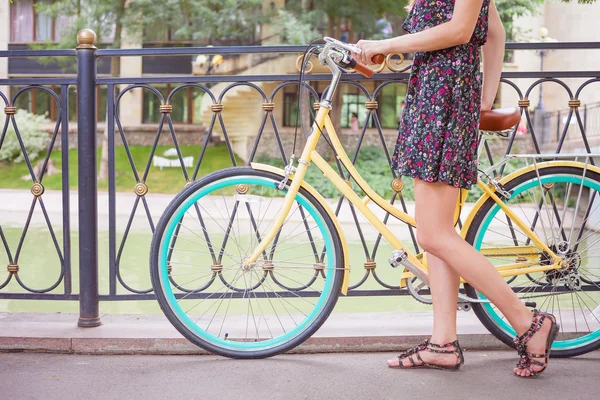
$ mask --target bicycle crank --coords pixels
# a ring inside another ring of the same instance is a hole
[[[413,279],[407,279],[407,286],[410,293],[416,300],[425,304],[432,304],[431,298],[425,297],[418,292],[429,286],[427,274],[422,269],[408,259],[408,253],[403,250],[394,250],[389,260],[390,265],[394,268],[396,268],[401,265],[410,271],[416,277]],[[467,311],[471,310],[470,303],[490,303],[490,301],[486,299],[475,299],[460,293],[458,295],[458,307],[462,310]],[[418,285],[414,283],[419,282]]]

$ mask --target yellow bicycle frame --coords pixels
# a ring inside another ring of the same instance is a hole
[[[370,188],[355,168],[340,142],[329,115],[329,110],[323,103],[317,114],[311,131],[295,171],[281,209],[270,229],[263,237],[257,248],[245,262],[251,264],[255,262],[275,237],[289,213],[300,187],[305,186],[303,180],[310,163],[314,163],[348,200],[391,245],[394,249],[403,250],[408,254],[408,260],[422,269],[425,276],[427,268],[423,257],[416,257],[367,206],[371,200],[387,212],[405,223],[416,227],[415,219],[389,203]],[[478,180],[477,185],[484,193],[483,199],[490,198],[494,200],[511,220],[530,238],[534,245],[529,246],[489,248],[482,250],[481,254],[518,254],[520,262],[498,266],[497,270],[501,276],[506,277],[545,271],[561,268],[563,260],[552,251],[495,193],[495,189]],[[365,198],[361,199],[339,174],[330,166],[316,150],[317,143],[324,127],[338,158],[365,194]],[[540,249],[553,258],[553,264],[542,266],[535,262]],[[461,231],[461,236],[464,237],[478,207],[474,207]],[[405,270],[401,277],[401,282],[415,275]],[[270,170],[274,169],[258,164],[252,164],[252,168]],[[342,292],[345,293],[348,285],[348,278],[346,274]],[[463,204],[460,200],[457,209]],[[346,270],[349,267],[346,259]],[[346,250],[346,243],[342,244]]]

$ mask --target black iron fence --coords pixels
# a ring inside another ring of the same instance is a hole
[[[0,97],[4,103],[5,119],[0,132],[0,150],[11,125],[14,130],[32,183],[29,209],[15,243],[8,240],[0,218],[0,248],[8,261],[7,275],[0,285],[0,299],[78,300],[80,304],[80,326],[97,326],[99,322],[99,301],[155,299],[150,287],[135,287],[127,279],[129,265],[123,265],[122,255],[139,209],[148,221],[148,233],[154,230],[156,215],[146,182],[152,170],[152,160],[161,137],[167,135],[174,147],[181,173],[180,186],[199,178],[205,154],[217,126],[220,130],[231,166],[238,164],[227,125],[222,114],[228,93],[241,86],[253,91],[262,104],[259,125],[251,135],[245,162],[253,162],[262,146],[268,146],[270,154],[284,163],[289,157],[289,131],[284,133],[274,113],[285,104],[275,104],[275,96],[286,88],[297,84],[298,74],[172,76],[150,77],[98,77],[96,61],[111,57],[146,56],[158,57],[227,54],[301,54],[305,47],[295,46],[184,48],[96,49],[91,32],[85,32],[79,38],[78,49],[41,51],[19,50],[0,51],[0,58],[37,57],[74,57],[77,62],[77,77],[0,79],[0,86],[20,87],[12,96],[0,91]],[[581,148],[589,152],[591,148],[585,129],[591,125],[580,112],[582,95],[600,80],[600,71],[532,71],[528,72],[504,72],[502,80],[502,96],[514,96],[516,105],[522,109],[528,133],[519,137],[521,130],[515,129],[506,141],[486,146],[486,156],[490,161],[513,152],[518,141],[530,151],[541,152],[540,143],[530,111],[532,94],[541,85],[558,85],[565,93],[569,110],[561,115],[565,120],[556,132],[555,152],[561,152],[570,122],[575,119],[581,140]],[[366,116],[347,148],[355,160],[363,146],[377,144],[389,161],[396,130],[384,130],[376,107],[387,85],[406,85],[408,75],[405,68],[400,71],[381,74],[376,85],[370,85],[358,74],[346,74],[343,78],[345,84],[354,86],[365,101],[362,105]],[[39,167],[33,165],[21,136],[16,115],[19,98],[33,91],[42,91],[50,95],[55,108],[56,120],[46,152]],[[158,98],[160,117],[153,137],[149,156],[142,165],[136,165],[128,140],[128,133],[120,121],[124,95],[135,89],[143,90]],[[204,92],[210,99],[210,122],[198,133],[201,150],[192,168],[186,168],[178,140],[179,125],[174,124],[171,116],[173,95],[189,88]],[[21,276],[23,270],[44,270],[44,264],[27,264],[22,262],[25,243],[34,213],[39,213],[51,238],[52,248],[59,260],[60,268],[52,284],[38,287],[25,281]],[[365,260],[351,260],[354,271],[364,266],[363,273],[355,273],[349,294],[354,296],[408,294],[405,290],[378,277],[375,260],[381,239],[366,241],[356,213],[351,213]],[[98,199],[97,171],[98,157],[96,89],[107,88],[108,172],[107,195],[108,211],[106,218],[108,247],[99,254]],[[74,191],[74,182],[70,182],[69,146],[74,140],[69,134],[69,102],[74,94],[68,90],[75,87],[77,92],[77,189],[78,225],[73,228],[71,195]],[[135,195],[130,210],[123,211],[117,191],[116,149],[121,144],[136,182],[131,189]],[[62,175],[58,217],[50,212],[45,202],[45,172],[54,152],[60,152]],[[506,49],[524,51],[544,49],[566,49],[599,50],[600,42],[583,43],[508,43]],[[308,87],[317,102],[320,92],[313,87],[329,80],[331,75],[314,73],[308,78],[312,85]],[[73,290],[73,245],[78,245],[79,290]],[[102,257],[108,265],[108,286],[99,288],[99,261]],[[400,192],[394,192],[389,200],[407,211],[407,203]],[[0,202],[6,204],[17,200],[13,192],[4,191]],[[122,232],[117,231],[117,212],[127,214]],[[172,91],[166,97],[155,87],[159,84],[172,84]],[[140,254],[136,262],[147,270],[147,254]],[[419,249],[412,228],[407,226],[414,248]],[[340,211],[345,198],[338,198],[335,204],[336,213]],[[276,83],[268,92],[261,86],[263,82]],[[214,92],[214,84],[225,84],[219,95]],[[366,289],[370,281],[378,282],[380,288]],[[389,169],[390,183],[396,173]],[[152,237],[148,234],[145,238],[149,244]]]

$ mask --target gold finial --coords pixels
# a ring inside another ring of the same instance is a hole
[[[89,29],[83,29],[78,32],[77,37],[77,41],[79,45],[77,48],[80,49],[95,49],[96,38],[96,34],[93,30]]]

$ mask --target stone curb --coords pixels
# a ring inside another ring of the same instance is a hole
[[[203,355],[210,354],[182,338],[54,338],[32,337],[0,337],[0,352],[32,352],[109,355]],[[380,336],[346,337],[313,337],[288,353],[297,354],[333,353],[340,352],[348,353],[369,352],[389,352],[403,350],[413,346],[423,340],[427,336]],[[466,350],[508,350],[508,347],[491,335],[487,334],[468,334],[458,336],[462,347]]]

